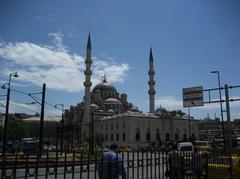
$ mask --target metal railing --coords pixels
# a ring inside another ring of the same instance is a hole
[[[209,176],[227,176],[230,178],[234,178],[233,171],[233,165],[232,156],[225,156],[215,155],[204,152],[184,152],[180,153],[166,152],[158,150],[146,150],[142,151],[137,150],[133,151],[129,151],[118,153],[119,158],[116,162],[122,162],[124,167],[127,179],[151,178],[204,178],[212,178]],[[5,157],[1,156],[0,161],[0,175],[2,179],[7,178],[43,178],[48,179],[55,178],[63,178],[94,179],[99,178],[99,166],[101,162],[101,158],[103,151],[95,151],[93,155],[89,152],[80,150],[74,150],[68,153],[65,147],[64,153],[60,156],[60,149],[59,152],[47,150],[43,152],[41,157],[38,152],[32,153],[27,152],[25,153],[16,152],[15,154],[6,153]],[[109,167],[109,164],[104,165]]]

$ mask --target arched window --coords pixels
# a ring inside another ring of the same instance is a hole
[[[167,132],[165,135],[165,141],[169,141],[170,139],[170,134]]]
[[[188,135],[184,134],[183,139],[183,141],[187,141],[187,136]]]
[[[192,141],[195,141],[195,134],[192,133],[191,138]]]
[[[160,135],[159,128],[157,128],[156,131],[156,140],[159,141],[160,139]]]
[[[125,133],[123,133],[122,138],[123,136],[123,141],[125,141]]]
[[[116,137],[116,141],[119,141],[119,134],[117,132]]]
[[[136,130],[136,141],[139,141],[140,139],[140,131],[138,127]]]
[[[151,136],[150,135],[150,130],[151,129],[147,128],[146,139],[148,141],[150,141]]]
[[[111,134],[111,141],[113,141],[113,134]]]
[[[178,141],[178,134],[176,132],[175,137],[175,141]]]

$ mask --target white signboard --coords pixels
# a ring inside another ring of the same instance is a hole
[[[199,87],[184,88],[182,89],[183,99],[183,107],[190,107],[203,106],[203,90],[202,86],[197,86]]]

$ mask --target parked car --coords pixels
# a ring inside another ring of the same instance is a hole
[[[210,142],[206,141],[194,141],[194,150],[200,151],[198,150],[202,151],[206,151],[209,152],[213,149],[212,148],[210,144]]]
[[[238,179],[240,175],[240,156],[231,156],[231,158],[228,156],[218,156],[216,157],[210,157],[208,160],[208,166],[207,168],[203,166],[205,169],[203,170],[203,174],[204,176],[208,176],[209,179],[220,179],[231,178],[231,174],[232,175],[232,179]]]

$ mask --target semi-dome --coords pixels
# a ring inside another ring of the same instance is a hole
[[[103,102],[106,104],[121,104],[121,101],[117,100],[119,99],[113,98],[108,98]]]

